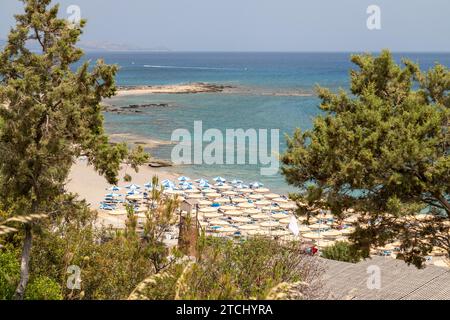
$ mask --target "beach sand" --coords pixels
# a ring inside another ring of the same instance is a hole
[[[110,187],[106,180],[96,172],[92,166],[87,165],[86,160],[78,160],[72,167],[66,186],[67,191],[78,194],[80,199],[84,199],[91,205],[92,209],[97,209],[105,194],[110,193],[106,189]],[[118,186],[122,187],[131,183],[142,185],[152,180],[152,176],[158,176],[160,180],[169,179],[175,180],[180,175],[175,172],[170,172],[165,168],[154,168],[147,166],[140,166],[138,174],[130,167],[123,165],[120,171],[119,176],[121,180],[119,180]],[[123,176],[127,173],[132,177],[132,182],[123,182]]]
[[[159,85],[149,86],[139,86],[119,87],[117,92],[116,97],[130,96],[135,95],[162,94],[185,94],[208,93],[223,93],[242,94],[246,95],[250,94],[270,96],[294,96],[307,97],[315,95],[311,92],[305,92],[300,89],[293,88],[284,90],[282,89],[274,89],[239,86],[232,86],[219,84],[205,83],[189,83],[187,84]]]
[[[185,94],[202,93],[221,92],[228,88],[227,86],[211,84],[203,83],[191,83],[187,84],[166,85],[146,86],[139,86],[123,87],[119,87],[116,96],[138,95],[151,94]]]
[[[98,217],[97,224],[100,226],[112,226],[116,228],[123,227],[126,216],[112,216],[102,210],[98,210],[104,195],[111,192],[106,190],[110,186],[105,179],[96,172],[92,166],[88,165],[86,160],[77,160],[72,167],[66,186],[66,191],[78,194],[80,200],[85,199],[92,209],[98,211]],[[119,175],[120,180],[117,186],[122,187],[128,184],[133,183],[142,185],[152,180],[152,176],[158,176],[160,180],[169,179],[175,180],[180,175],[175,172],[170,172],[165,168],[154,168],[147,166],[140,166],[138,174],[131,168],[123,165]],[[124,182],[123,177],[125,173],[129,174],[132,178],[132,182]]]

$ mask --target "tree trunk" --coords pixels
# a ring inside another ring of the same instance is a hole
[[[32,244],[32,234],[31,225],[27,224],[25,227],[25,237],[22,251],[21,264],[20,277],[20,281],[18,286],[15,292],[14,297],[15,300],[23,300],[24,294],[28,283],[29,277],[29,267],[30,255]]]
[[[445,197],[440,194],[436,194],[436,197],[438,200],[444,207],[447,213],[450,214],[450,204],[446,199]]]

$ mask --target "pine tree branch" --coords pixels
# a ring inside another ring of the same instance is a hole
[[[41,46],[44,53],[46,50],[46,48],[40,37],[39,33],[36,27],[32,28],[34,29],[35,35],[35,40],[37,40]]]

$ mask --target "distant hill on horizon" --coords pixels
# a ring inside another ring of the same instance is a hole
[[[118,51],[150,51],[167,52],[172,50],[165,47],[144,48],[125,44],[121,44],[108,42],[86,41],[80,41],[77,46],[87,52],[103,51],[107,52]],[[40,49],[36,42],[29,45],[30,50],[36,51]],[[3,48],[6,44],[6,39],[0,39],[0,48]]]
[[[79,41],[81,42],[77,45],[81,48],[86,51],[163,51],[161,52],[172,51],[167,48],[162,46],[149,48],[135,46],[126,44],[116,43],[97,41]]]

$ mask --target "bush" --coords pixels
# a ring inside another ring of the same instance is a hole
[[[98,231],[89,225],[81,228],[71,225],[66,225],[65,229],[61,228],[57,231],[48,231],[35,238],[35,250],[31,258],[32,274],[44,275],[56,280],[63,289],[64,299],[106,299],[110,300],[127,298],[131,291],[144,279],[153,273],[152,264],[140,244],[139,239],[130,239],[120,234],[111,234],[111,240],[106,237],[105,231]],[[71,290],[66,288],[67,278],[73,275],[67,272],[70,265],[78,266],[81,270],[81,290]]]
[[[45,276],[39,276],[29,283],[26,290],[25,295],[25,300],[62,300],[63,298],[60,285],[56,281]]]
[[[106,299],[110,300],[117,299],[126,299],[132,290],[144,279],[154,272],[150,260],[138,241],[134,241],[121,236],[119,236],[105,243],[94,245],[90,251],[86,251],[84,261],[78,264],[81,268],[81,276],[84,299]]]
[[[166,256],[171,253],[163,245],[162,240],[175,206],[171,201],[172,208],[159,212],[149,212],[147,221],[144,225],[144,240],[139,236],[136,230],[136,223],[131,219],[126,220],[126,231],[116,231],[95,226],[96,216],[84,203],[73,202],[70,204],[62,205],[57,209],[62,212],[59,217],[70,217],[70,219],[56,217],[36,234],[30,264],[31,275],[44,275],[54,280],[60,285],[64,299],[72,300],[77,299],[97,300],[106,299],[111,300],[127,298],[136,286],[146,278],[164,268],[168,262]],[[67,279],[75,274],[68,272],[68,266],[76,266],[80,268],[81,290],[66,289]],[[157,207],[163,209],[167,207],[162,204]],[[132,211],[129,218],[135,217]]]
[[[132,298],[137,299],[159,299],[218,300],[263,299],[270,297],[274,298],[274,291],[283,291],[280,296],[277,292],[275,297],[309,299],[321,295],[321,283],[320,278],[322,270],[316,258],[304,255],[299,243],[280,243],[272,240],[262,239],[251,239],[241,243],[223,239],[207,238],[197,262],[184,263],[177,265],[161,274],[147,279]],[[162,293],[161,290],[165,290],[169,292]]]
[[[14,251],[10,250],[6,250],[2,252],[0,250],[0,300],[8,300],[12,298],[14,294],[17,285],[20,278],[20,265],[16,255]]]
[[[337,241],[334,245],[324,248],[321,253],[323,258],[334,260],[346,262],[356,263],[360,261],[364,256],[351,244],[347,242],[343,241]]]

